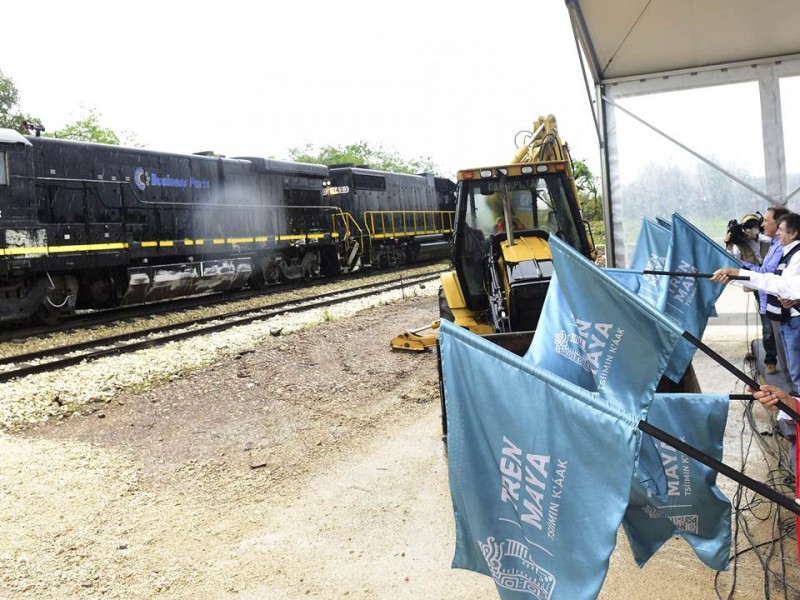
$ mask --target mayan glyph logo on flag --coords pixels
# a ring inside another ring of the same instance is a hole
[[[554,348],[557,353],[578,365],[591,374],[596,378],[598,391],[602,390],[613,365],[616,355],[625,335],[625,330],[610,323],[596,323],[574,318],[574,327],[572,331],[561,330],[556,333],[554,339]]]
[[[690,514],[676,515],[672,514],[672,508],[663,509],[659,509],[652,506],[645,506],[641,509],[651,519],[669,519],[678,530],[697,535],[700,533],[700,519],[698,514]]]
[[[525,544],[510,539],[497,543],[494,537],[490,537],[484,542],[478,541],[481,551],[496,585],[516,592],[527,593],[537,600],[550,600],[556,584],[556,579],[553,574],[542,568],[533,561],[528,548]]]

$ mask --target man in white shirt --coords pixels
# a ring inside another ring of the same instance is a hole
[[[730,282],[729,276],[749,277],[747,281],[739,282],[743,285],[765,291],[787,301],[800,299],[800,258],[792,256],[780,273],[758,273],[744,269],[730,268],[724,268],[716,270],[711,280],[720,283],[726,283]],[[778,234],[783,251],[784,259],[799,244],[798,237],[800,233],[800,215],[791,213],[782,218],[778,226]]]
[[[767,307],[767,313],[771,319],[780,321],[780,332],[785,352],[788,373],[793,387],[792,396],[797,396],[800,390],[800,312],[794,302],[800,298],[800,225],[800,215],[793,212],[779,219],[778,234],[783,251],[783,255],[774,273],[758,273],[744,269],[726,268],[716,270],[711,279],[722,284],[730,281],[729,275],[749,278],[738,283],[761,290],[769,294]],[[796,440],[789,439],[791,443],[790,455],[793,459]],[[778,419],[791,419],[785,413],[780,412]]]

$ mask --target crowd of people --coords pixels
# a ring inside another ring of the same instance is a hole
[[[765,384],[754,392],[754,397],[765,407],[778,410],[779,402],[797,411],[800,392],[800,215],[779,207],[768,208],[763,218],[756,214],[746,215],[740,223],[730,222],[725,242],[729,252],[742,262],[743,268],[724,268],[716,270],[711,280],[723,284],[732,281],[731,277],[746,278],[743,284],[754,291],[759,300],[759,311],[762,321],[762,336],[766,374],[774,374],[784,368],[791,390],[787,391],[777,386]],[[778,414],[778,429],[790,443],[790,468],[795,471],[796,428],[792,419],[782,411]]]

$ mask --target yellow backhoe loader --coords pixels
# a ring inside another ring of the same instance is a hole
[[[459,170],[452,258],[453,270],[442,275],[439,296],[440,319],[447,319],[480,335],[491,336],[496,343],[521,353],[527,348],[539,318],[553,269],[548,240],[551,235],[558,236],[591,260],[596,259],[592,234],[582,216],[568,148],[560,139],[555,116],[537,118],[529,140],[519,149],[510,164]],[[406,332],[391,340],[392,349],[421,351],[435,345],[438,321],[429,326]]]

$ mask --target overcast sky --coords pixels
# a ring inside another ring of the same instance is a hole
[[[140,1],[135,3],[49,0],[16,1],[4,6],[0,69],[17,84],[23,111],[39,117],[50,132],[80,117],[84,107],[98,110],[106,127],[134,133],[140,143],[155,150],[180,152],[213,151],[230,156],[245,155],[286,158],[290,147],[344,145],[362,140],[399,152],[405,158],[430,157],[449,176],[460,168],[508,161],[515,154],[514,134],[531,126],[537,115],[555,113],[563,139],[569,143],[574,157],[588,161],[599,175],[598,143],[564,0],[407,0],[391,3],[362,0],[272,2]]]

